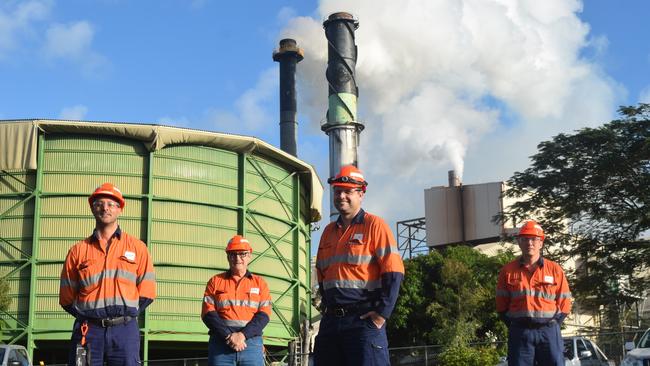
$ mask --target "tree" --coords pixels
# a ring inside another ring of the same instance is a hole
[[[11,298],[9,296],[9,291],[10,289],[9,284],[6,279],[7,278],[0,277],[0,312],[2,312],[7,311],[11,302]]]
[[[388,325],[388,334],[391,347],[418,345],[440,345],[444,347],[465,347],[471,342],[493,342],[497,337],[504,339],[506,332],[505,325],[498,320],[495,310],[495,289],[498,273],[501,266],[515,257],[510,253],[504,253],[494,257],[489,257],[469,247],[460,246],[438,251],[432,251],[427,255],[422,255],[405,261],[405,270],[406,274],[395,309]]]
[[[8,282],[6,278],[0,277],[0,314],[7,311],[11,302],[11,299],[9,295],[10,287]],[[6,326],[6,322],[3,319],[6,317],[2,317],[0,320],[0,331]]]
[[[619,108],[620,118],[597,128],[583,128],[572,134],[560,134],[538,145],[538,153],[531,157],[532,165],[523,172],[516,172],[509,181],[505,196],[520,199],[503,215],[502,220],[515,221],[530,217],[538,218],[546,233],[545,247],[552,248],[546,254],[561,262],[571,258],[578,258],[576,270],[570,274],[572,292],[582,308],[595,311],[602,306],[611,310],[613,305],[620,310],[629,309],[637,299],[633,296],[643,295],[650,285],[650,244],[641,237],[650,227],[650,104]],[[606,312],[620,319],[606,319],[612,326],[622,319],[620,311]]]

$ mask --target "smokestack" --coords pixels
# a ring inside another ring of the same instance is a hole
[[[357,54],[354,33],[360,24],[351,14],[344,12],[338,12],[330,15],[323,25],[328,43],[328,64],[326,76],[329,85],[327,121],[321,128],[329,137],[330,165],[330,177],[335,176],[343,165],[358,165],[357,148],[359,144],[359,135],[364,127],[357,119],[357,105],[358,89],[356,84],[355,73]],[[330,219],[334,218],[336,210],[330,202]]]
[[[282,150],[294,156],[297,156],[297,117],[295,80],[296,66],[303,58],[304,54],[303,50],[297,47],[297,42],[293,39],[282,39],[279,43],[279,49],[273,52],[273,60],[280,63],[280,146]]]
[[[449,170],[448,173],[448,177],[449,187],[456,187],[461,185],[460,179],[457,175],[455,171],[456,170]]]

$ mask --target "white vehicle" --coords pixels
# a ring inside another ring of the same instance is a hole
[[[32,362],[30,360],[27,351],[24,346],[16,345],[4,345],[0,344],[0,366],[32,366]]]
[[[572,337],[567,337],[563,338],[564,342],[564,346],[565,366],[613,366],[615,365],[614,361],[608,359],[595,343],[581,336],[576,336]],[[496,366],[507,366],[508,364],[504,356]]]
[[[613,366],[615,365],[614,361],[609,360],[599,348],[596,344],[588,339],[581,336],[576,336],[572,337],[567,337],[563,338],[564,342],[564,346],[565,366]]]
[[[643,335],[635,347],[634,342],[627,342],[625,345],[625,349],[628,351],[626,356],[622,362],[620,366],[645,366],[650,365],[650,329],[648,329]]]

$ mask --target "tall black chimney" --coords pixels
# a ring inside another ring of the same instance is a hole
[[[282,150],[292,155],[297,157],[297,117],[295,80],[296,66],[304,57],[303,50],[297,47],[297,42],[293,39],[282,39],[279,43],[279,49],[273,52],[273,60],[280,63],[280,146]]]
[[[358,167],[358,154],[359,136],[364,126],[357,118],[357,104],[358,90],[356,82],[355,72],[357,57],[357,47],[355,43],[355,32],[359,25],[358,21],[352,14],[345,12],[339,12],[330,15],[323,23],[328,44],[328,64],[326,72],[326,76],[328,83],[328,101],[327,122],[320,127],[329,136],[330,168],[329,176],[334,177],[344,165],[354,165]],[[336,217],[337,213],[331,200],[330,205],[330,217],[333,221]]]

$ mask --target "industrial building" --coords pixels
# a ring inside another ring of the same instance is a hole
[[[200,319],[201,303],[206,282],[213,274],[229,269],[224,250],[229,238],[238,232],[250,239],[254,249],[250,270],[267,279],[273,299],[273,315],[264,333],[266,346],[285,346],[305,332],[312,315],[310,281],[310,224],[321,217],[322,185],[312,166],[256,138],[156,125],[48,120],[0,121],[0,276],[7,278],[10,285],[11,307],[1,318],[5,323],[1,337],[2,342],[23,344],[36,354],[35,360],[47,358],[48,362],[65,362],[73,320],[58,304],[59,276],[68,249],[77,241],[91,234],[95,223],[88,206],[87,196],[101,183],[109,181],[120,187],[127,201],[120,223],[123,229],[146,243],[153,258],[157,280],[158,297],[139,320],[143,341],[144,359],[186,354],[193,350],[207,351],[207,329]]]

